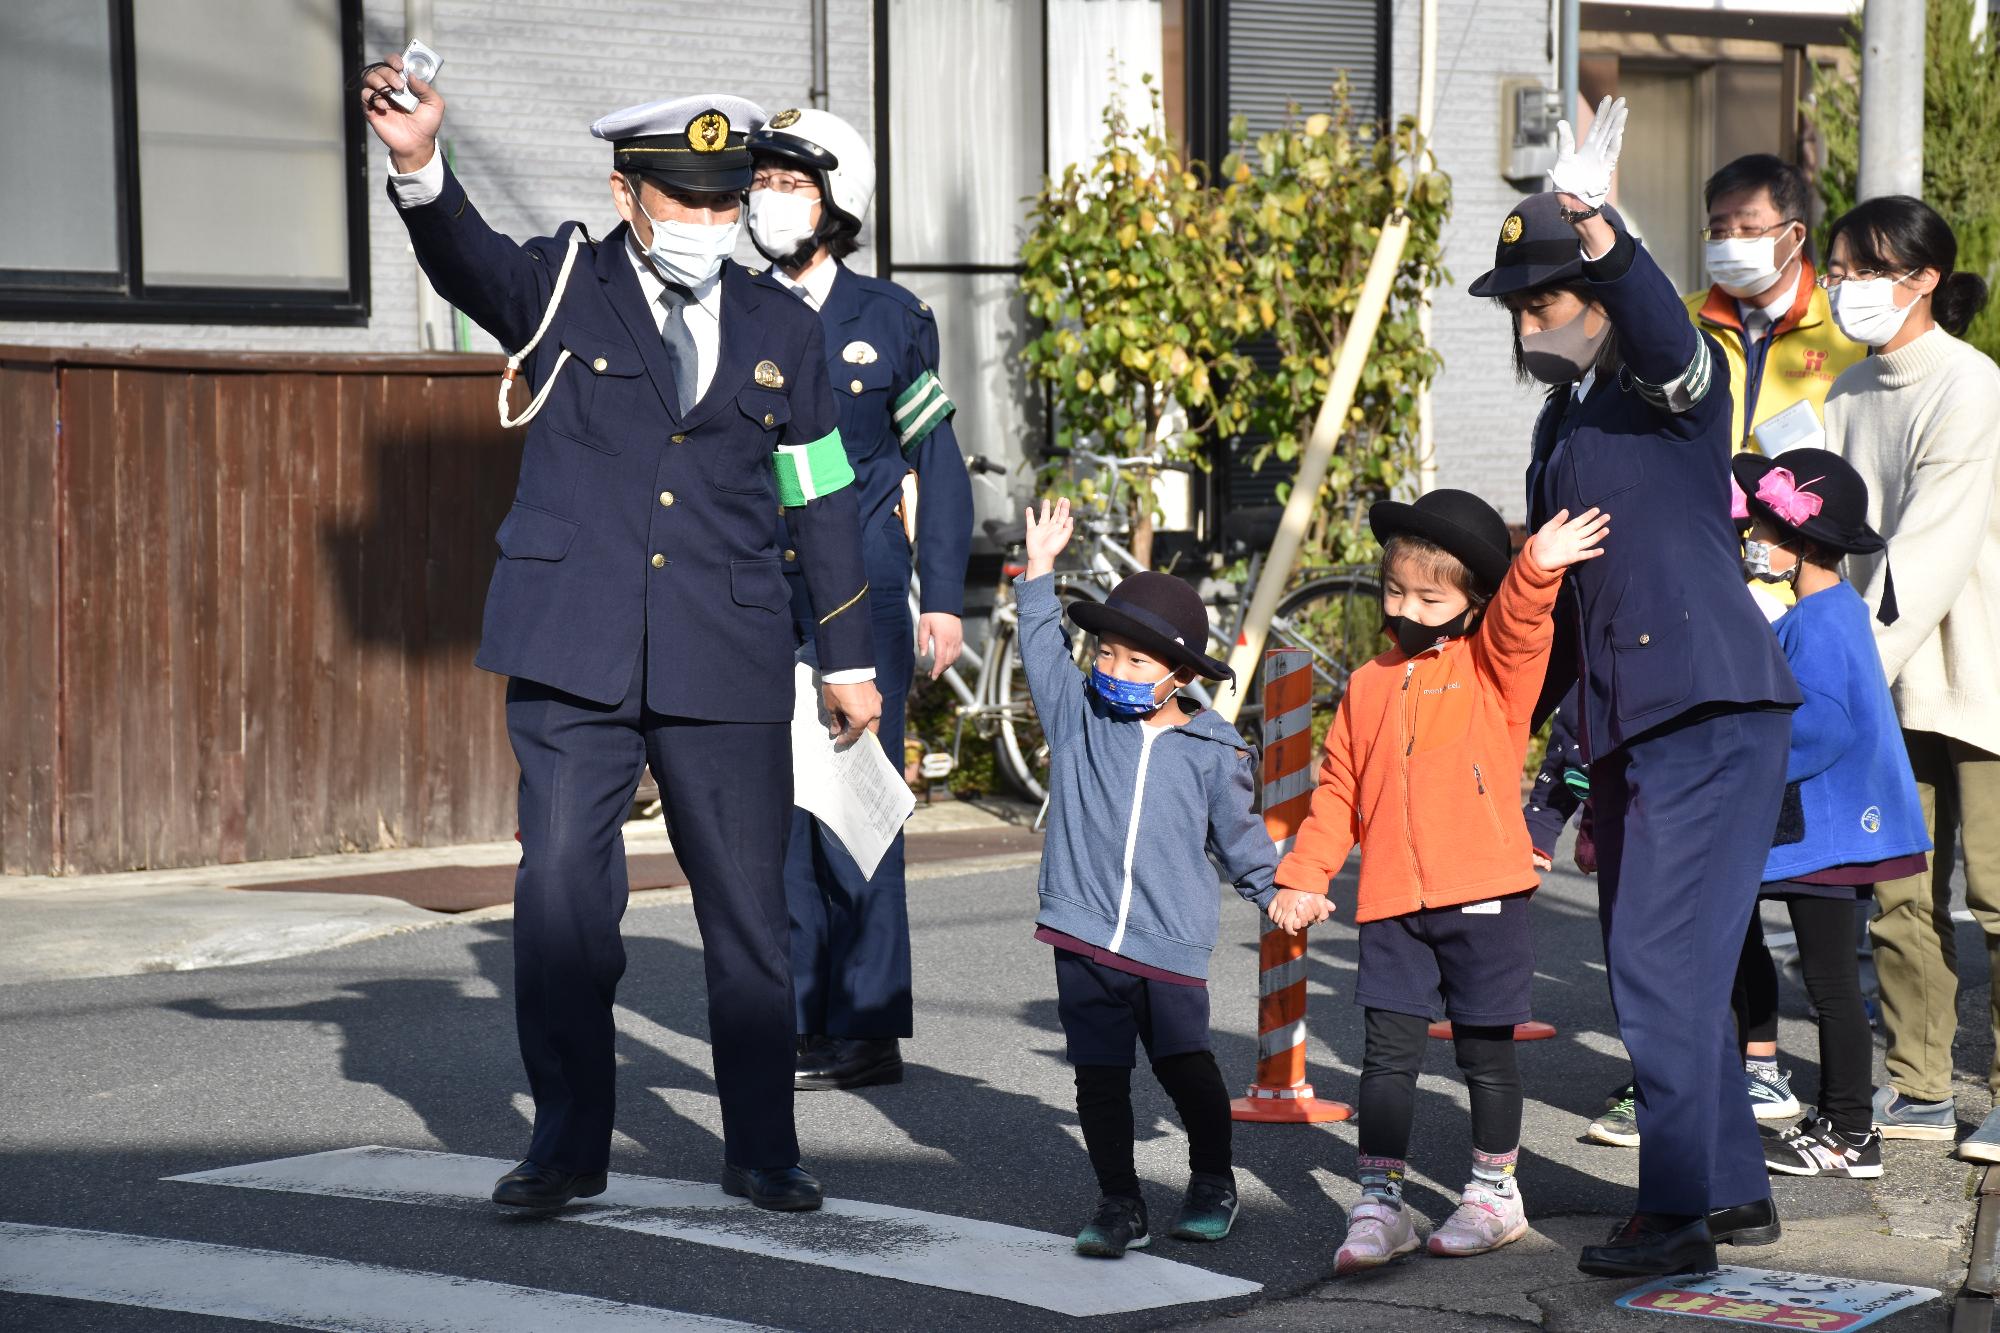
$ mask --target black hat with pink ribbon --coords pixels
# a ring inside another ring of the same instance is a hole
[[[1794,534],[1825,549],[1843,554],[1871,554],[1887,550],[1887,541],[1866,522],[1868,495],[1865,481],[1851,465],[1834,453],[1818,448],[1799,448],[1770,458],[1750,453],[1737,454],[1730,463],[1737,492],[1733,511],[1735,518],[1759,518],[1779,532]],[[1892,583],[1886,573],[1878,619],[1889,625],[1897,617]]]

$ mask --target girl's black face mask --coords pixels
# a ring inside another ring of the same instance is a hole
[[[1467,636],[1477,624],[1481,608],[1469,607],[1461,615],[1441,625],[1424,625],[1408,617],[1384,614],[1383,630],[1407,656],[1414,657],[1443,642]]]

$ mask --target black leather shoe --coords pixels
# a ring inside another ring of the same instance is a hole
[[[795,1088],[799,1090],[841,1090],[902,1082],[904,1069],[898,1039],[868,1039],[830,1038],[809,1064],[807,1055],[801,1054],[795,1073]]]
[[[726,1194],[747,1199],[759,1208],[775,1211],[810,1211],[819,1209],[823,1201],[821,1186],[813,1175],[800,1166],[773,1168],[745,1168],[725,1163],[721,1187]]]
[[[592,1197],[604,1193],[608,1185],[605,1172],[574,1174],[539,1165],[531,1161],[524,1161],[498,1181],[492,1194],[493,1202],[502,1206],[540,1211],[558,1209],[576,1199]]]
[[[1714,1243],[1741,1246],[1759,1246],[1775,1243],[1781,1237],[1781,1226],[1773,1199],[1767,1198],[1712,1211],[1708,1215],[1709,1230]]]
[[[1604,1245],[1584,1247],[1578,1265],[1581,1272],[1599,1277],[1630,1277],[1670,1275],[1713,1271],[1717,1266],[1715,1247],[1705,1215],[1689,1218],[1636,1212]]]
[[[822,1035],[799,1035],[797,1039],[795,1058],[795,1075],[804,1075],[818,1070],[826,1065],[831,1039]]]

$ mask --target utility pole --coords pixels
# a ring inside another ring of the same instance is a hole
[[[1559,29],[1558,60],[1560,93],[1562,104],[1561,116],[1574,127],[1580,124],[1581,98],[1579,64],[1580,26],[1579,0],[1559,0]]]
[[[1862,199],[1891,194],[1923,195],[1924,78],[1925,72],[1925,5],[1919,0],[1866,0],[1863,16],[1860,106],[1858,196]]]

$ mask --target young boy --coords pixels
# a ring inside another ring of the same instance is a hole
[[[1190,1184],[1170,1234],[1184,1240],[1219,1241],[1229,1234],[1239,1206],[1232,1170],[1230,1102],[1210,1047],[1206,969],[1220,924],[1215,859],[1241,896],[1286,919],[1314,919],[1320,897],[1274,888],[1275,848],[1254,808],[1253,767],[1243,740],[1227,722],[1176,697],[1196,675],[1215,681],[1229,676],[1228,668],[1205,654],[1208,617],[1194,589],[1168,574],[1146,572],[1127,578],[1103,604],[1073,604],[1070,619],[1097,640],[1089,684],[1076,671],[1050,573],[1074,528],[1066,499],[1027,513],[1027,570],[1015,583],[1022,660],[1051,758],[1050,801],[1036,937],[1054,948],[1060,1019],[1076,1077],[1078,1118],[1103,1197],[1075,1243],[1079,1254],[1112,1259],[1151,1242],[1146,1209],[1135,1171],[1130,1079],[1139,1042],[1180,1114],[1189,1138]]]
[[[1565,567],[1600,554],[1608,516],[1557,514],[1510,563],[1506,523],[1488,504],[1463,491],[1437,490],[1410,504],[1383,501],[1370,510],[1371,527],[1383,547],[1384,622],[1396,647],[1354,672],[1327,738],[1311,809],[1275,878],[1282,887],[1323,895],[1357,842],[1361,845],[1357,915],[1360,951],[1355,1001],[1365,1009],[1366,1040],[1359,1098],[1359,1172],[1362,1194],[1335,1262],[1341,1275],[1380,1265],[1419,1247],[1414,1220],[1401,1195],[1415,1096],[1435,997],[1441,992],[1470,1095],[1474,1147],[1472,1177],[1454,1214],[1428,1240],[1432,1254],[1462,1256],[1487,1252],[1525,1235],[1528,1223],[1514,1178],[1523,1104],[1511,1028],[1529,1017],[1533,961],[1527,897],[1538,884],[1528,833],[1516,798],[1532,715],[1548,664],[1555,598]],[[1296,923],[1275,909],[1278,925]]]

